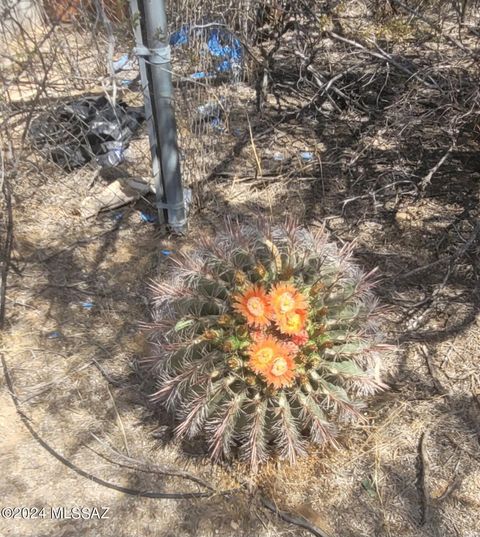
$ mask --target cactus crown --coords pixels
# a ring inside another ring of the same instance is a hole
[[[371,290],[373,273],[365,274],[351,261],[352,245],[339,249],[323,230],[311,232],[290,222],[281,227],[272,227],[266,224],[246,227],[227,222],[225,231],[212,238],[201,239],[193,253],[175,255],[168,283],[162,282],[153,285],[155,310],[152,328],[157,354],[152,360],[159,389],[152,396],[153,401],[164,404],[175,416],[178,422],[175,432],[178,437],[207,436],[212,459],[228,457],[234,452],[249,462],[254,470],[274,452],[294,463],[296,457],[305,453],[308,439],[317,444],[335,443],[336,424],[361,418],[362,399],[385,387],[378,377],[378,359],[387,346],[382,346],[376,320],[379,309]]]

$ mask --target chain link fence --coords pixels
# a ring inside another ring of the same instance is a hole
[[[327,124],[326,139],[333,134],[332,118],[348,126],[382,110],[391,99],[388,93],[403,76],[406,100],[396,100],[397,118],[406,110],[408,91],[423,92],[433,90],[450,103],[447,113],[450,137],[477,114],[478,94],[473,76],[479,17],[478,2],[369,1],[260,0],[218,1],[167,1],[174,69],[175,100],[183,175],[187,186],[195,185],[216,173],[238,175],[239,170],[231,166],[233,158],[247,145],[251,147],[240,166],[256,177],[268,175],[281,162],[301,168],[300,175],[322,173],[321,161],[309,162],[317,155],[310,142],[302,148],[301,136],[292,154],[287,140],[255,141],[256,129],[262,123],[264,128],[279,135],[275,126],[293,121],[304,127],[310,120]],[[143,123],[141,86],[135,54],[128,3],[120,0],[71,0],[53,1],[2,0],[0,21],[1,141],[5,165],[14,169],[18,180],[33,174],[68,184],[78,202],[92,194],[96,176],[120,176],[151,177],[149,142]],[[434,35],[438,45],[437,54],[411,60],[405,52],[408,42]],[[389,173],[390,182],[398,181],[402,174]],[[355,19],[362,20],[360,28],[355,25]],[[443,64],[450,62],[448,73]]]
[[[137,57],[133,53],[134,43],[128,1],[74,0],[37,2],[17,0],[5,0],[1,5],[0,36],[1,54],[0,58],[2,94],[0,102],[2,146],[7,164],[16,170],[17,178],[34,172],[45,178],[54,176],[57,181],[78,185],[75,176],[90,175],[92,183],[98,175],[111,175],[114,168],[121,174],[144,177],[151,176],[149,144],[141,108],[143,104]],[[187,185],[206,176],[216,165],[225,148],[235,138],[235,122],[231,119],[244,105],[251,93],[246,82],[250,63],[245,47],[255,10],[253,3],[249,2],[226,6],[224,2],[205,2],[203,6],[188,1],[168,3],[171,38],[175,69],[173,74],[183,171]],[[76,196],[85,195],[76,189]]]

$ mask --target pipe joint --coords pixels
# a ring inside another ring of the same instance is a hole
[[[171,62],[171,47],[167,45],[167,46],[151,49],[145,46],[136,46],[133,50],[134,54],[140,57],[146,58],[149,63],[155,65],[160,65],[167,64]]]

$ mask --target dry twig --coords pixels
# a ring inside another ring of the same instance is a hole
[[[166,499],[188,499],[208,497],[213,494],[210,492],[182,492],[166,493],[154,491],[145,491],[117,485],[96,476],[84,470],[66,458],[40,436],[32,424],[31,420],[20,408],[19,403],[7,364],[3,353],[0,354],[3,370],[9,392],[18,414],[21,420],[32,436],[38,443],[43,448],[51,455],[64,465],[75,472],[79,475],[107,488],[130,495],[149,498]]]
[[[435,23],[420,13],[416,10],[405,4],[399,0],[391,0],[402,9],[408,12],[417,18],[425,23],[433,29],[453,45],[463,51],[463,52],[475,57],[475,54],[467,48],[461,43],[456,39],[447,34]]]
[[[439,89],[437,84],[433,81],[428,81],[421,77],[418,72],[412,71],[400,63],[389,54],[384,51],[377,46],[378,52],[371,50],[357,41],[342,36],[328,30],[327,35],[333,39],[337,40],[354,47],[373,57],[389,63],[400,71],[412,78],[418,79],[423,84],[429,88],[434,88]]]
[[[433,176],[441,167],[445,162],[455,147],[455,143],[452,143],[449,148],[446,152],[437,163],[420,182],[419,185],[420,190],[424,191],[431,182]]]
[[[425,345],[421,345],[420,349],[426,361],[427,366],[430,374],[434,383],[435,388],[440,395],[445,395],[448,393],[443,386],[438,376],[438,369],[431,359],[431,356],[428,347]]]
[[[478,235],[480,234],[480,221],[477,222],[472,232],[467,241],[450,256],[440,259],[407,272],[407,273],[396,275],[395,278],[407,278],[420,273],[426,270],[429,270],[445,262],[450,261],[450,265],[444,280],[445,284],[450,275],[455,262],[467,252],[476,240]]]
[[[428,483],[430,468],[430,464],[428,459],[428,455],[426,451],[426,439],[428,438],[429,432],[427,429],[420,437],[419,444],[419,457],[420,473],[419,478],[421,493],[421,524],[422,526],[428,523],[431,518],[431,508],[432,506],[430,496],[428,489]]]
[[[116,417],[122,436],[125,449],[125,453],[126,452],[128,456],[130,456],[130,452],[129,448],[126,434],[122,419],[118,411],[117,405],[112,393],[108,384],[107,385],[107,390],[109,394],[110,398],[112,402]]]
[[[92,437],[100,444],[121,459],[123,462],[116,461],[104,455],[97,452],[96,453],[103,458],[114,464],[138,471],[173,477],[178,477],[189,480],[213,492],[214,494],[215,490],[213,486],[204,480],[186,471],[175,468],[171,468],[166,466],[162,466],[149,462],[136,459],[130,456],[127,456],[100,439],[99,437],[92,433],[91,432]],[[93,450],[90,446],[85,445],[88,449]]]
[[[274,513],[280,518],[288,523],[296,525],[306,530],[316,537],[332,537],[328,533],[314,525],[304,517],[293,513],[289,513],[279,509],[277,505],[271,500],[265,497],[266,496],[261,496],[260,500],[262,505]]]

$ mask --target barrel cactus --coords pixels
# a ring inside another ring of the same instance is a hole
[[[289,222],[280,227],[265,223],[249,227],[227,222],[224,231],[199,239],[192,252],[172,255],[169,273],[153,285],[154,319],[151,325],[155,356],[149,359],[158,387],[151,399],[173,413],[177,424],[175,433],[178,438],[205,437],[214,460],[238,456],[247,461],[254,470],[274,453],[293,462],[306,452],[309,441],[318,444],[336,443],[335,437],[339,426],[363,418],[364,398],[386,387],[379,378],[379,359],[389,347],[382,343],[378,320],[381,309],[372,293],[373,271],[365,275],[352,260],[352,246],[337,247],[322,228],[313,232]]]

